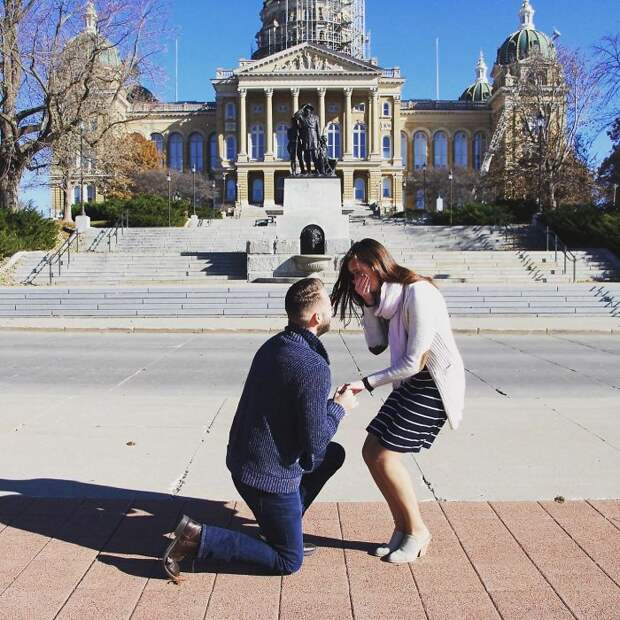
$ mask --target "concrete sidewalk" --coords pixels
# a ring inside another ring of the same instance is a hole
[[[283,330],[286,320],[282,317],[269,317],[259,318],[237,317],[182,318],[166,317],[161,318],[119,317],[91,318],[54,317],[34,318],[13,318],[1,317],[0,322],[0,331],[96,332],[151,333],[273,333]],[[455,334],[471,335],[500,333],[511,334],[581,334],[620,335],[620,318],[600,317],[504,317],[452,317],[452,324]],[[332,332],[361,333],[361,327],[356,320],[347,325],[338,320],[332,320]]]
[[[185,565],[185,580],[177,587],[163,577],[159,560],[167,541],[164,535],[172,529],[183,512],[210,523],[257,532],[247,507],[240,503],[219,503],[179,497],[172,501],[33,499],[13,496],[0,499],[0,550],[3,559],[0,572],[0,618],[14,620],[152,618],[275,619],[401,619],[470,618],[539,619],[572,618],[612,620],[620,617],[620,501],[499,503],[423,503],[422,510],[434,537],[427,555],[412,565],[392,566],[368,554],[370,547],[386,538],[392,530],[385,505],[376,503],[324,503],[313,506],[305,518],[305,531],[320,547],[296,575],[284,577],[260,575],[248,567],[225,567],[206,562]]]

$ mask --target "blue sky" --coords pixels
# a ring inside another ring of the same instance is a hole
[[[404,98],[435,98],[435,38],[440,38],[440,95],[442,99],[457,98],[474,79],[474,68],[480,48],[484,51],[490,70],[495,59],[497,49],[508,35],[517,29],[521,0],[367,0],[367,28],[372,34],[372,53],[383,67],[399,66],[406,80]],[[255,34],[259,28],[260,0],[171,0],[171,26],[178,32],[179,50],[179,100],[212,100],[214,96],[210,81],[217,67],[234,68],[240,58],[250,56]],[[556,28],[562,33],[561,41],[564,45],[586,51],[603,36],[620,31],[620,1],[613,0],[531,0],[536,11],[535,22],[537,29],[550,33]],[[166,83],[152,87],[162,100],[173,101],[175,97],[174,60],[174,40],[171,40],[159,60],[169,74]],[[28,191],[44,212],[49,208],[48,190]],[[603,135],[594,146],[598,155],[603,158],[609,150],[609,142]]]

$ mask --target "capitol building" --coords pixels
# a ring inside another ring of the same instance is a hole
[[[291,172],[286,138],[292,115],[305,103],[313,105],[327,138],[329,155],[338,160],[337,174],[341,179],[343,205],[378,203],[385,210],[426,209],[427,194],[413,181],[416,171],[435,169],[480,171],[490,148],[496,151],[510,149],[510,138],[497,130],[520,66],[534,54],[550,59],[555,58],[554,39],[535,29],[534,9],[528,0],[520,0],[515,9],[518,14],[518,28],[500,44],[489,81],[487,64],[481,51],[471,50],[475,73],[474,82],[463,80],[463,92],[458,101],[403,99],[402,93],[406,78],[397,67],[385,69],[375,58],[368,58],[364,0],[265,0],[260,13],[261,27],[256,37],[257,48],[251,59],[241,59],[236,67],[218,69],[212,80],[215,101],[167,103],[128,97],[126,131],[138,133],[154,142],[167,169],[189,172],[193,169],[215,180],[223,207],[241,211],[249,204],[271,209],[282,204],[284,180]],[[87,187],[89,196],[96,194],[96,187]],[[55,205],[59,207],[60,194],[55,192]]]

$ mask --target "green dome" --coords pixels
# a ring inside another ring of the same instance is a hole
[[[510,65],[516,62],[524,60],[534,55],[540,54],[543,59],[550,60],[555,59],[555,49],[553,44],[547,35],[534,29],[524,28],[512,34],[502,45],[498,50],[497,61],[497,65]]]
[[[476,102],[474,103],[485,102],[491,97],[492,93],[491,85],[487,82],[476,82],[465,90],[459,99],[461,101]]]
[[[115,69],[121,66],[122,62],[118,51],[116,47],[104,37],[98,34],[89,32],[81,32],[67,44],[64,54],[72,53],[86,59],[92,55],[95,50],[97,53],[97,62],[103,66]]]

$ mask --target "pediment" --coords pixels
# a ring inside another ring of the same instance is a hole
[[[370,76],[380,74],[382,70],[369,63],[307,43],[299,45],[250,63],[236,71],[239,76],[307,74],[364,74]]]

